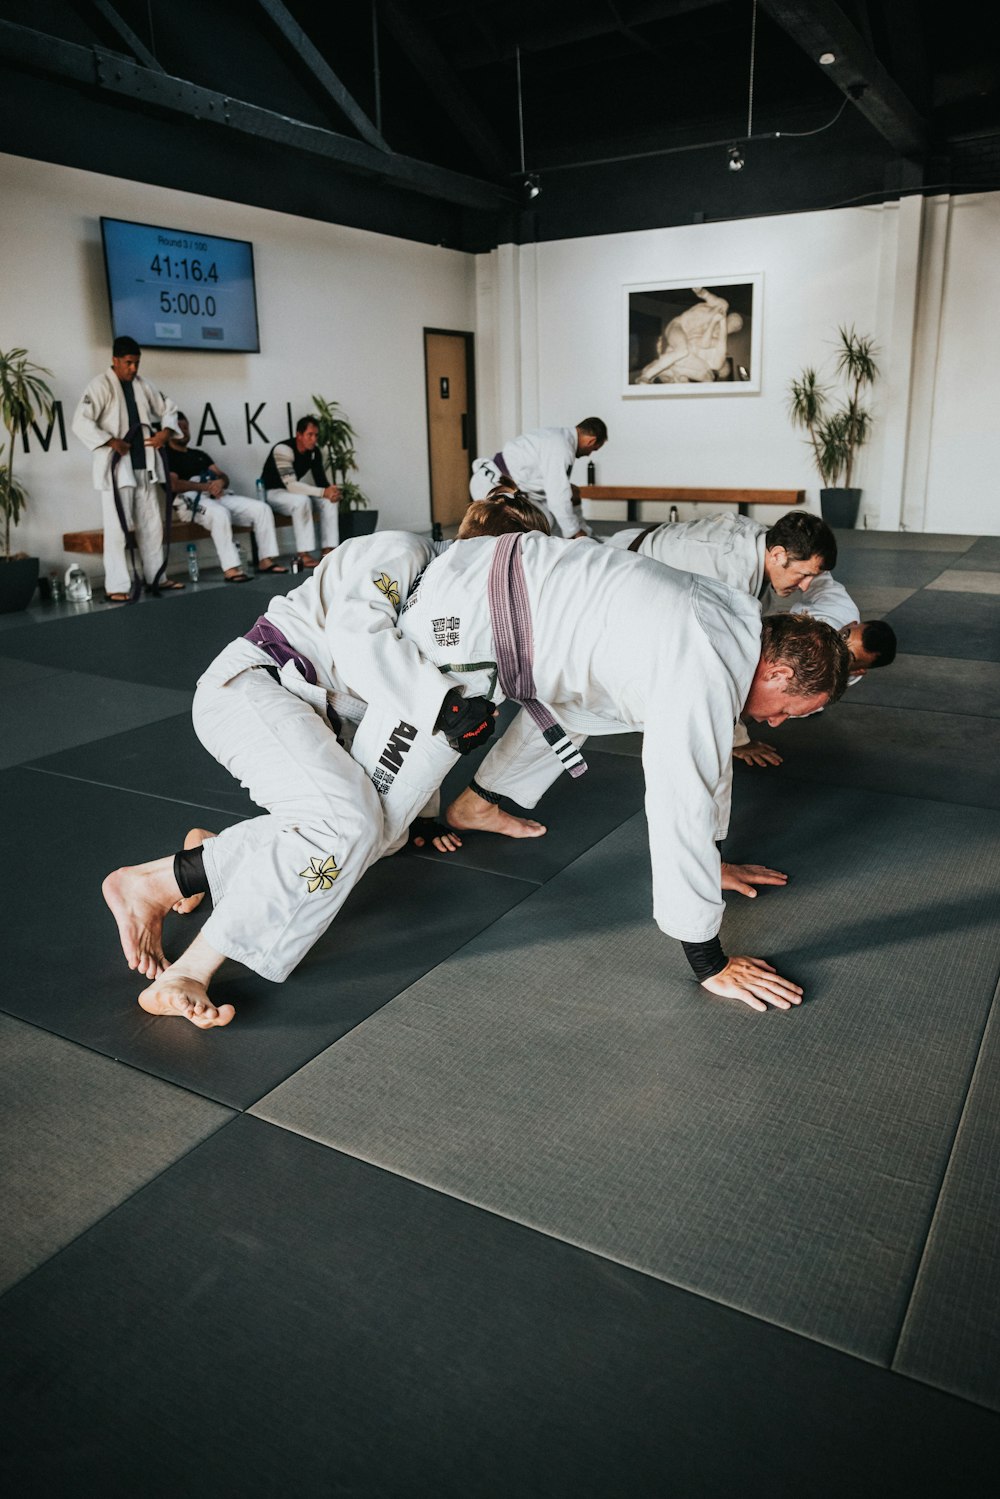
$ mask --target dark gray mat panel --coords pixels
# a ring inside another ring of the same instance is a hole
[[[1000,570],[1000,536],[981,537],[960,557],[952,561],[950,565],[955,570]]]
[[[255,815],[259,811],[237,781],[206,751],[195,736],[189,711],[154,724],[29,762],[32,769],[167,799],[190,809],[190,821],[217,831],[213,816],[224,815],[227,823],[238,817]]]
[[[27,685],[32,686],[45,675],[49,675],[56,671],[56,667],[44,667],[23,661],[0,657],[0,690],[6,694],[9,690]]]
[[[191,693],[133,682],[124,690],[121,682],[108,677],[81,672],[44,670],[37,681],[5,688],[3,703],[3,729],[0,738],[0,769],[55,751],[103,739],[105,735],[128,731],[190,710]]]
[[[487,870],[540,884],[551,877],[643,807],[644,782],[640,763],[617,755],[593,753],[594,740],[587,749],[588,773],[577,779],[562,774],[535,809],[522,814],[544,823],[548,832],[540,839],[518,840],[486,834],[463,834],[463,848],[450,855],[410,850],[407,857],[449,862],[465,868]],[[462,761],[453,768],[442,789],[442,811],[474,778],[475,768]],[[504,804],[517,814],[521,810],[509,801]]]
[[[975,1499],[989,1492],[998,1423],[994,1415],[701,1300],[250,1119],[239,1119],[192,1153],[0,1302],[0,1333],[4,1342],[5,1475],[9,1493],[148,1499],[358,1495],[368,1499],[533,1499],[714,1498],[722,1494],[800,1496],[961,1492]]]
[[[860,619],[884,618],[917,590],[911,587],[889,587],[865,584],[852,584],[850,593],[857,606]]]
[[[42,627],[30,623],[4,634],[3,655],[59,668],[91,672],[120,680],[193,691],[197,678],[226,643],[248,629],[262,610],[259,593],[243,585],[143,600],[137,605],[97,611],[80,618],[56,619]]]
[[[839,551],[932,551],[965,554],[977,540],[976,536],[941,533],[877,530],[839,530],[835,532]]]
[[[996,1187],[1000,1176],[1000,1004],[995,1000],[970,1092],[893,1366],[902,1372],[995,1409],[1000,1409],[1000,1265],[996,1252],[1000,1237],[1000,1196]]]
[[[819,714],[772,729],[764,725],[752,727],[754,736],[777,747],[785,758],[782,767],[764,771],[738,765],[735,771],[780,778],[792,776],[828,785],[849,786],[996,809],[1000,808],[1000,778],[997,774],[1000,733],[996,717],[976,717],[949,712],[855,704],[867,690],[867,681],[849,690],[850,697]]]
[[[0,1014],[0,1126],[6,1145],[0,1157],[0,1294],[46,1260],[233,1116],[227,1109]]]
[[[1000,662],[1000,606],[995,598],[985,595],[923,589],[894,609],[888,617],[896,632],[900,648],[908,653]]]
[[[884,548],[869,550],[854,548],[839,553],[834,575],[850,591],[853,584],[886,587],[921,587],[929,583],[953,563],[954,554],[946,551],[936,552],[922,550],[894,551]]]
[[[714,1000],[694,984],[679,949],[651,924],[646,828],[637,816],[474,942],[262,1101],[253,1112],[352,1154],[744,1311],[883,1364],[891,1357],[992,997],[1000,922],[1000,817],[971,809],[854,792],[819,798],[809,786],[787,782],[776,805],[764,785],[742,797],[728,856],[768,863],[793,875],[789,887],[746,901],[733,897],[724,928],[728,951],[758,953],[805,986],[807,1001],[798,1012],[757,1014],[735,1001]],[[947,1025],[942,1025],[942,993],[950,994]]]
[[[145,982],[126,968],[113,922],[99,892],[107,870],[176,850],[192,820],[191,809],[165,801],[17,768],[0,774],[0,813],[10,845],[18,851],[18,873],[5,902],[4,1011],[238,1109],[248,1105],[494,921],[534,887],[518,879],[422,863],[416,879],[413,860],[393,858],[374,868],[353,894],[336,923],[285,985],[272,984],[229,964],[212,987],[221,1002],[235,1003],[238,1018],[225,1030],[200,1031],[186,1022],[150,1017],[135,1002]],[[165,940],[168,956],[178,956],[204,919],[197,913],[187,918],[168,916]]]
[[[960,660],[900,652],[889,668],[872,671],[856,687],[849,689],[846,699],[827,712],[831,723],[843,707],[890,707],[995,718],[1000,717],[1000,665],[992,662]],[[760,736],[766,739],[770,731],[761,727]]]

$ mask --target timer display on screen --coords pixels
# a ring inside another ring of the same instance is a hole
[[[114,335],[130,335],[144,348],[164,347],[259,352],[259,344],[252,245],[248,242],[162,227],[104,218],[101,222]]]

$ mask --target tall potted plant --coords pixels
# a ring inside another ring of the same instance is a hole
[[[825,487],[820,490],[821,512],[831,526],[849,528],[856,524],[862,489],[851,486],[856,455],[871,435],[872,413],[862,402],[867,392],[873,387],[879,375],[873,338],[842,326],[838,330],[838,340],[833,387],[822,382],[815,368],[807,368],[790,384],[788,408],[792,424],[806,432],[816,468]]]
[[[328,470],[341,491],[339,506],[339,526],[341,539],[373,532],[377,525],[378,511],[369,508],[369,501],[358,485],[347,479],[348,472],[357,470],[355,446],[356,436],[352,426],[336,402],[314,395],[311,400],[319,423],[319,444]]]
[[[18,523],[27,499],[27,491],[13,473],[16,435],[39,415],[47,420],[51,417],[54,398],[44,376],[51,378],[51,371],[30,362],[25,349],[16,348],[6,352],[0,350],[0,420],[6,431],[6,440],[0,443],[0,514],[3,530],[3,543],[0,552],[0,613],[23,609],[29,603],[38,581],[39,559],[23,553],[11,554],[11,529]]]

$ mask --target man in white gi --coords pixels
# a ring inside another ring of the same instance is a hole
[[[205,451],[190,447],[190,426],[185,413],[177,412],[180,434],[172,434],[165,454],[174,496],[174,509],[181,521],[197,523],[209,532],[227,582],[247,582],[232,534],[232,524],[251,525],[258,553],[258,572],[287,573],[287,569],[276,562],[278,548],[273,509],[263,501],[233,494],[228,490],[229,478]]]
[[[274,599],[250,632],[227,646],[199,681],[192,717],[201,741],[267,811],[207,839],[189,837],[180,853],[109,874],[103,886],[129,966],[154,981],[139,1003],[152,1014],[181,1016],[202,1027],[228,1024],[233,1006],[216,1007],[207,997],[207,984],[226,956],[275,981],[282,981],[332,921],[352,887],[375,859],[399,846],[416,813],[435,798],[441,778],[456,758],[493,733],[493,705],[468,698],[398,633],[397,619],[403,601],[430,560],[451,543],[433,543],[405,533],[381,532],[347,542],[326,559],[302,588]],[[505,495],[470,507],[459,536],[546,525],[529,500]],[[214,912],[186,953],[168,969],[162,948],[162,922],[169,909],[189,910],[204,891],[212,892]]]
[[[724,514],[690,522],[628,528],[609,537],[609,546],[685,571],[716,579],[760,600],[766,613],[775,601],[809,589],[837,560],[836,536],[821,518],[804,512],[790,512],[769,528],[746,517]],[[543,836],[544,824],[508,813],[499,806],[500,796],[509,797],[525,808],[533,808],[550,782],[545,746],[522,713],[479,765],[474,781],[448,807],[444,821],[453,831],[489,831],[516,838]],[[724,837],[728,822],[728,807],[720,809],[719,838]],[[737,724],[736,737],[741,746],[749,741],[745,730]]]
[[[308,569],[316,567],[319,560],[313,553],[318,525],[322,555],[329,553],[339,542],[338,504],[340,497],[340,488],[327,479],[318,445],[319,427],[315,416],[304,416],[297,421],[294,435],[273,447],[264,465],[262,479],[267,501],[277,512],[291,517],[296,548],[302,565]]]
[[[481,499],[496,486],[510,481],[531,499],[545,515],[552,533],[567,538],[591,536],[591,529],[583,518],[579,489],[569,479],[576,458],[593,455],[607,442],[607,428],[602,419],[590,416],[573,428],[544,428],[528,432],[507,442],[493,458],[479,458],[473,463],[469,489],[473,500]]]
[[[124,335],[113,341],[111,368],[88,383],[74,414],[71,429],[93,456],[93,487],[101,494],[106,597],[112,602],[128,602],[133,585],[126,559],[127,532],[134,532],[145,584],[163,590],[181,590],[183,583],[163,577],[156,581],[164,563],[163,533],[164,495],[169,493],[169,484],[160,451],[172,432],[179,432],[175,403],[138,375],[142,350],[134,340]],[[154,419],[162,429],[153,434]]]

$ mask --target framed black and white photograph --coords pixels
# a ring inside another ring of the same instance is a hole
[[[632,395],[759,393],[762,298],[762,274],[754,273],[705,285],[682,281],[664,281],[627,285],[624,289],[625,353],[625,394]]]

